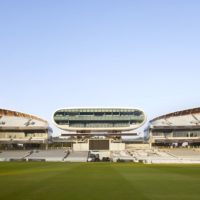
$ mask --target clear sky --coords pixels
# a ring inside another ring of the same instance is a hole
[[[49,121],[54,110],[64,107],[101,107],[106,106],[137,107],[143,109],[150,119],[159,115],[182,109],[200,106],[200,0],[194,0],[60,0],[4,0],[0,0],[0,107],[37,115]]]

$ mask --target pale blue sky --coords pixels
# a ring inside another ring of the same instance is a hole
[[[82,106],[97,107],[105,106],[138,107],[145,111],[149,119],[165,113],[182,109],[200,106],[200,94],[199,90],[200,82],[200,1],[195,0],[78,0],[65,1],[58,0],[34,0],[30,1],[0,0],[0,86],[1,90],[0,107],[24,112],[40,116],[50,121],[53,110],[63,107],[78,107]]]

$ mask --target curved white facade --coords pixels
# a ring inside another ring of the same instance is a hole
[[[138,109],[122,108],[68,108],[64,109],[60,109],[55,112],[52,117],[53,124],[59,128],[63,130],[69,131],[82,132],[102,131],[113,132],[130,131],[141,127],[146,120],[146,116],[143,111]]]

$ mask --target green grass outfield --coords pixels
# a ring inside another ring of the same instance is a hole
[[[185,200],[200,200],[200,165],[148,165],[128,163],[56,163],[34,162],[30,163],[20,162],[0,162],[0,200],[51,200],[58,200],[62,199],[69,200],[130,200],[134,199],[143,200],[172,200],[176,199]]]

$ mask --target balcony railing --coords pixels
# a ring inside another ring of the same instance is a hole
[[[144,116],[82,116],[78,115],[76,116],[54,116],[54,120],[57,121],[132,121],[143,122],[144,120]]]
[[[130,124],[128,123],[114,123],[116,124],[110,123],[111,124],[107,123],[98,123],[100,124],[96,123],[88,123],[84,124],[80,123],[76,123],[72,124],[74,123],[71,124],[70,122],[69,127],[81,128],[85,127],[83,128],[106,128],[121,127],[130,127]]]

